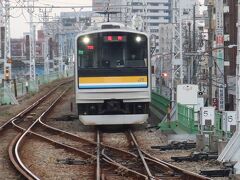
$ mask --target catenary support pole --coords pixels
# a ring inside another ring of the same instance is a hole
[[[208,63],[209,71],[208,90],[208,103],[211,107],[212,103],[212,70],[213,64],[212,47],[213,34],[212,27],[212,5],[208,5],[208,16],[209,20],[208,37],[208,42],[209,56]]]
[[[240,0],[238,0],[238,12],[237,29],[237,51],[236,68],[236,104],[237,120],[237,131],[239,134],[240,130]]]

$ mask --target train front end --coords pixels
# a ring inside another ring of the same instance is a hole
[[[81,34],[77,37],[76,42],[77,48],[75,65],[76,97],[76,101],[78,109],[79,120],[85,125],[106,125],[129,124],[140,124],[145,122],[148,118],[150,98],[150,69],[149,46],[149,42],[147,34],[135,31],[119,30],[103,30],[99,31],[94,31],[90,33]]]

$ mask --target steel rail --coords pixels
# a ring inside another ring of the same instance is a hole
[[[30,125],[28,129],[26,129],[24,133],[19,137],[14,147],[14,156],[16,156],[17,163],[19,164],[20,168],[26,172],[35,179],[41,179],[39,178],[25,166],[20,157],[19,152],[20,146],[24,138],[29,132],[32,128],[33,127],[38,123],[40,117],[41,119],[55,104],[62,96],[64,93],[65,95],[66,89],[51,105],[47,108],[48,109],[44,111],[36,121],[31,124],[33,125]],[[16,125],[14,121],[16,120],[12,121],[13,125]]]
[[[148,178],[147,176],[136,171],[130,169],[124,166],[119,163],[118,163],[105,154],[105,149],[103,149],[101,153],[104,158],[102,159],[105,161],[113,165],[114,166],[115,166],[121,169],[126,173],[128,172],[129,173],[138,177],[138,176],[143,178],[144,179],[148,179]]]
[[[160,166],[162,171],[167,175],[172,176],[174,175],[174,170],[168,166],[162,163],[160,163],[160,162],[150,158],[146,157],[144,157],[146,161],[148,161],[152,163],[156,163],[155,164]]]
[[[174,171],[172,167],[162,161],[159,160],[159,161],[151,157],[151,155],[147,155],[149,156],[143,158],[147,159],[145,160],[154,163],[156,163],[156,165],[159,165],[161,170],[163,170],[165,173],[163,178],[168,178],[164,176],[167,175],[173,179],[177,179],[180,177],[173,177],[174,173]],[[66,134],[70,136],[71,137],[76,138],[78,140],[82,140],[89,143],[93,145],[97,145],[97,143],[93,141],[88,140],[71,133],[63,131],[63,130],[52,127],[42,122],[42,120],[38,121],[40,122],[45,126],[56,132],[56,131],[59,132],[64,135]],[[137,155],[134,154],[127,151],[121,150],[111,146],[107,145],[103,144],[105,143],[100,143],[102,144],[100,145],[104,147],[104,149],[109,148],[109,149],[117,151],[128,155],[134,157],[132,158],[137,158]],[[195,175],[197,175],[198,178],[200,175],[192,173]],[[105,156],[106,160],[107,159],[106,157],[106,153]],[[111,161],[114,162],[114,160]],[[178,172],[180,172],[179,170]],[[204,179],[206,179],[205,177]]]
[[[44,117],[47,112],[54,107],[54,106],[59,100],[63,95],[64,94],[65,94],[67,90],[65,90],[52,104],[41,114],[39,118],[32,123],[25,131],[25,132],[21,134],[17,141],[13,142],[14,144],[14,146],[9,147],[9,155],[11,151],[12,153],[13,151],[13,149],[10,148],[14,148],[14,157],[16,158],[12,159],[15,166],[15,167],[18,166],[17,168],[19,171],[20,167],[22,169],[20,172],[21,174],[23,170],[24,171],[31,177],[38,180],[39,178],[25,166],[20,157],[19,153],[18,153],[22,142],[25,136],[30,132],[31,128],[35,126],[38,122],[40,118]],[[59,86],[55,88],[47,94],[48,96],[44,96],[45,98],[47,97],[53,92],[59,87],[61,86],[59,84]],[[16,127],[20,127],[14,122],[19,119],[17,118],[12,120],[12,124]],[[39,102],[44,100],[43,99],[43,98],[41,98]],[[36,107],[39,103],[37,103]],[[24,174],[21,175],[25,175],[25,172]],[[27,111],[22,111],[25,112]],[[26,178],[28,178],[27,176]]]
[[[27,171],[22,168],[18,163],[17,157],[15,155],[14,151],[16,142],[17,142],[21,135],[21,133],[19,133],[13,140],[9,145],[9,150],[8,152],[10,160],[13,164],[16,169],[26,178],[30,180],[35,179],[39,179],[38,177],[33,174],[33,175]]]
[[[97,143],[93,141],[83,138],[72,133],[65,131],[62,130],[55,127],[53,127],[45,123],[40,119],[39,121],[41,124],[42,125],[46,128],[51,129],[52,131],[60,133],[62,135],[67,135],[71,137],[72,138],[76,138],[77,140],[81,140],[81,141],[89,143],[89,144],[97,146]],[[138,156],[133,153],[110,146],[105,144],[101,142],[100,141],[100,145],[104,148],[108,148],[112,150],[118,151],[118,152],[132,156],[136,158],[138,158],[136,157]]]
[[[183,174],[185,176],[184,178],[188,180],[211,180],[210,178],[203,176],[200,175],[196,173],[188,171],[173,165],[161,160],[160,160],[157,158],[153,156],[152,156],[148,153],[142,150],[141,150],[143,154],[144,154],[151,159],[152,159],[168,166],[169,167],[173,169],[179,173]]]
[[[96,170],[96,180],[100,180],[101,175],[100,164],[100,133],[98,129],[97,131],[97,150],[96,148],[97,152],[97,161],[96,165],[97,163]]]
[[[166,166],[169,167],[171,167],[169,173],[171,173],[171,168],[172,168],[176,171],[180,173],[184,174],[187,179],[210,179],[199,175],[195,173],[189,172],[187,171],[172,165],[169,166],[169,164],[165,162],[153,157],[153,159],[150,154],[147,159],[147,157],[143,157],[146,159],[144,160],[150,161],[156,163],[156,162],[161,163],[161,165],[162,167],[164,163],[165,164],[165,170],[169,170],[169,168],[166,168]],[[136,157],[137,157],[135,154],[125,151],[117,149],[113,147],[106,145],[102,144],[104,143],[99,143],[102,145],[106,148],[108,148],[119,151],[123,153],[127,153],[129,155],[133,155]],[[96,145],[98,143],[90,141],[83,138],[81,138],[83,140],[90,143],[90,142],[94,145]],[[39,136],[40,137],[42,136],[29,130],[28,134],[29,133]],[[68,135],[72,136],[72,135],[77,138],[80,138],[80,137],[73,134],[67,132]],[[65,146],[65,144],[62,144],[57,142],[53,142],[54,144],[59,145]],[[26,109],[22,112],[22,116],[24,116],[27,112],[28,113]],[[14,122],[20,118],[15,118],[10,119]],[[96,157],[90,154],[87,154],[91,156],[91,158],[96,159]],[[38,119],[40,123],[42,122],[42,118],[40,118]],[[43,138],[47,140],[48,139],[49,141],[49,139],[43,136],[41,137]],[[71,150],[78,151],[78,149],[74,149],[74,148]],[[30,109],[29,111],[34,108],[27,107]],[[143,150],[142,152],[147,155]],[[69,146],[70,150],[72,147]],[[29,128],[31,129],[33,126]],[[55,130],[59,130],[57,129],[55,128]],[[107,159],[105,156],[105,160]],[[172,177],[170,178],[174,178],[174,179],[176,178]],[[17,114],[20,115],[21,113]],[[83,152],[80,153],[84,153],[84,150]],[[22,128],[19,126],[18,126],[18,127]],[[24,113],[25,111],[26,113]],[[109,159],[108,160],[109,162]]]
[[[129,132],[129,133],[133,141],[135,146],[137,149],[139,155],[141,159],[146,171],[147,171],[148,176],[150,180],[154,180],[155,178],[151,173],[149,168],[145,160],[145,158],[140,148],[139,147],[137,142],[132,132],[131,131],[130,129]]]
[[[96,159],[97,158],[93,155],[89,153],[73,147],[63,143],[59,143],[58,141],[55,141],[47,137],[35,132],[31,131],[28,132],[28,133],[37,137],[45,140],[51,143],[56,146],[60,146],[66,148],[67,148],[72,151],[76,151],[78,153],[85,154],[83,155],[87,156],[92,159]],[[21,126],[15,125],[17,128],[24,132],[27,129],[22,128]]]
[[[12,121],[17,119],[21,118],[31,111],[33,109],[38,106],[41,102],[54,92],[56,89],[63,85],[72,81],[73,80],[66,82],[65,82],[58,85],[53,89],[50,91],[45,95],[39,99],[31,105],[29,106],[25,109],[10,119],[4,123],[5,124],[0,125],[0,132],[10,124],[11,124]]]

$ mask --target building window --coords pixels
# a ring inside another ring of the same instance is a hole
[[[158,26],[160,24],[158,23],[149,23],[150,26]]]
[[[157,29],[150,29],[150,32],[153,33],[158,33],[160,31]]]
[[[148,5],[153,6],[158,6],[160,4],[158,3],[147,3]]]
[[[159,19],[159,17],[155,16],[151,16],[148,18],[153,19]]]
[[[139,2],[132,2],[132,6],[139,6],[143,4]]]
[[[148,10],[148,12],[153,13],[158,13],[160,11],[158,10]]]
[[[162,5],[167,6],[171,5],[169,4],[171,3],[165,3]]]

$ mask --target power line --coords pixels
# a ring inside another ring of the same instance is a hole
[[[102,6],[88,6],[84,5],[80,6],[82,5],[78,6],[80,5],[70,6],[54,6],[56,5],[42,6],[37,5],[35,6],[29,6],[29,8],[46,8],[48,9],[55,8],[59,9],[58,8],[66,9],[79,8],[89,8],[98,7],[102,8]],[[128,7],[128,5],[111,5],[110,7],[112,8],[113,7]],[[12,6],[9,7],[12,9],[25,8],[27,7]]]

